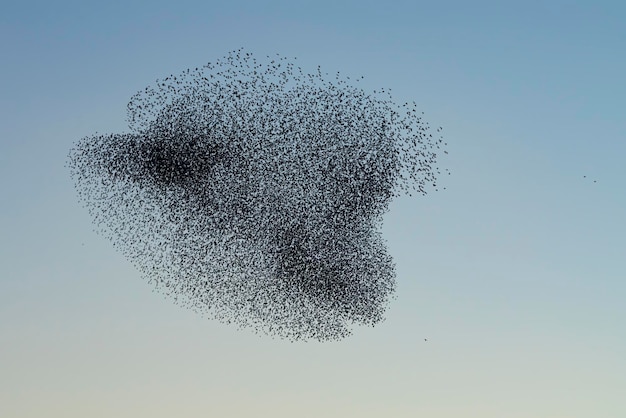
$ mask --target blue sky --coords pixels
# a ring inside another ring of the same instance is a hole
[[[626,417],[626,333],[623,323],[626,313],[626,194],[622,184],[626,177],[626,81],[626,7],[619,2],[323,2],[57,2],[0,5],[0,112],[0,345],[0,415],[15,417],[169,417],[173,416],[370,417]],[[182,309],[152,291],[130,264],[93,230],[89,216],[80,206],[64,163],[71,144],[88,134],[126,131],[126,105],[133,94],[161,77],[218,59],[241,46],[258,55],[278,53],[297,58],[300,66],[361,77],[364,89],[390,88],[398,102],[415,100],[432,126],[443,126],[450,153],[441,163],[453,173],[443,181],[446,191],[394,201],[382,230],[397,264],[398,292],[385,321],[374,328],[356,328],[353,336],[340,342],[293,344],[237,330]]]

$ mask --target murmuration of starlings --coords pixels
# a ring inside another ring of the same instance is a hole
[[[290,340],[337,341],[351,334],[353,325],[372,326],[381,321],[397,286],[395,267],[381,234],[382,219],[394,197],[437,189],[438,152],[446,147],[438,128],[434,135],[414,103],[395,104],[388,89],[368,93],[356,86],[364,82],[325,73],[319,67],[310,74],[280,54],[258,59],[242,48],[213,63],[163,78],[133,96],[128,105],[129,134],[96,134],[79,140],[70,151],[67,163],[81,203],[88,209],[98,233],[108,238],[156,290],[204,316],[263,334]]]

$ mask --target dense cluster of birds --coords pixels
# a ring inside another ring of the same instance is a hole
[[[381,234],[382,217],[394,197],[415,191],[424,195],[431,185],[436,189],[437,153],[446,143],[433,135],[414,104],[395,105],[388,90],[367,94],[340,76],[330,77],[319,68],[311,75],[280,55],[258,61],[252,54],[237,49],[216,62],[169,76],[133,96],[128,106],[130,133],[87,136],[76,143],[70,152],[68,163],[81,202],[89,210],[98,231],[107,237],[156,288],[179,303],[213,319],[292,340],[338,340],[350,334],[352,325],[373,325],[381,321],[395,289],[395,267]]]

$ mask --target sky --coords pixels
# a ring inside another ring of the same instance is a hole
[[[0,310],[0,416],[13,417],[285,417],[574,418],[626,416],[626,303],[626,192],[626,140],[626,4],[616,1],[435,2],[407,1],[184,1],[5,2],[0,5]],[[440,163],[453,173],[440,181],[446,190],[393,201],[382,231],[396,264],[398,288],[383,323],[367,328],[355,327],[353,336],[334,343],[293,343],[230,327],[179,307],[156,292],[112,245],[94,231],[88,213],[80,206],[65,164],[70,146],[87,135],[126,132],[126,105],[132,95],[162,77],[214,61],[241,47],[257,55],[275,54],[296,58],[303,68],[363,77],[363,89],[390,88],[397,102],[415,101],[432,126],[442,126],[449,153]]]

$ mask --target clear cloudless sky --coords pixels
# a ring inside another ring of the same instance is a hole
[[[232,417],[624,418],[626,412],[626,3],[620,1],[218,1],[113,1],[4,1],[0,3],[0,416],[37,418]],[[353,337],[334,343],[291,343],[236,329],[178,307],[153,290],[107,240],[93,232],[90,217],[79,204],[65,162],[72,143],[93,133],[126,132],[126,105],[133,94],[162,77],[215,60],[240,46],[257,55],[278,53],[297,59],[302,68],[362,76],[364,89],[391,88],[396,101],[416,101],[430,125],[443,127],[450,154],[440,161],[453,172],[439,183],[447,190],[393,201],[382,231],[397,265],[398,291],[384,322],[372,328],[355,328]]]

